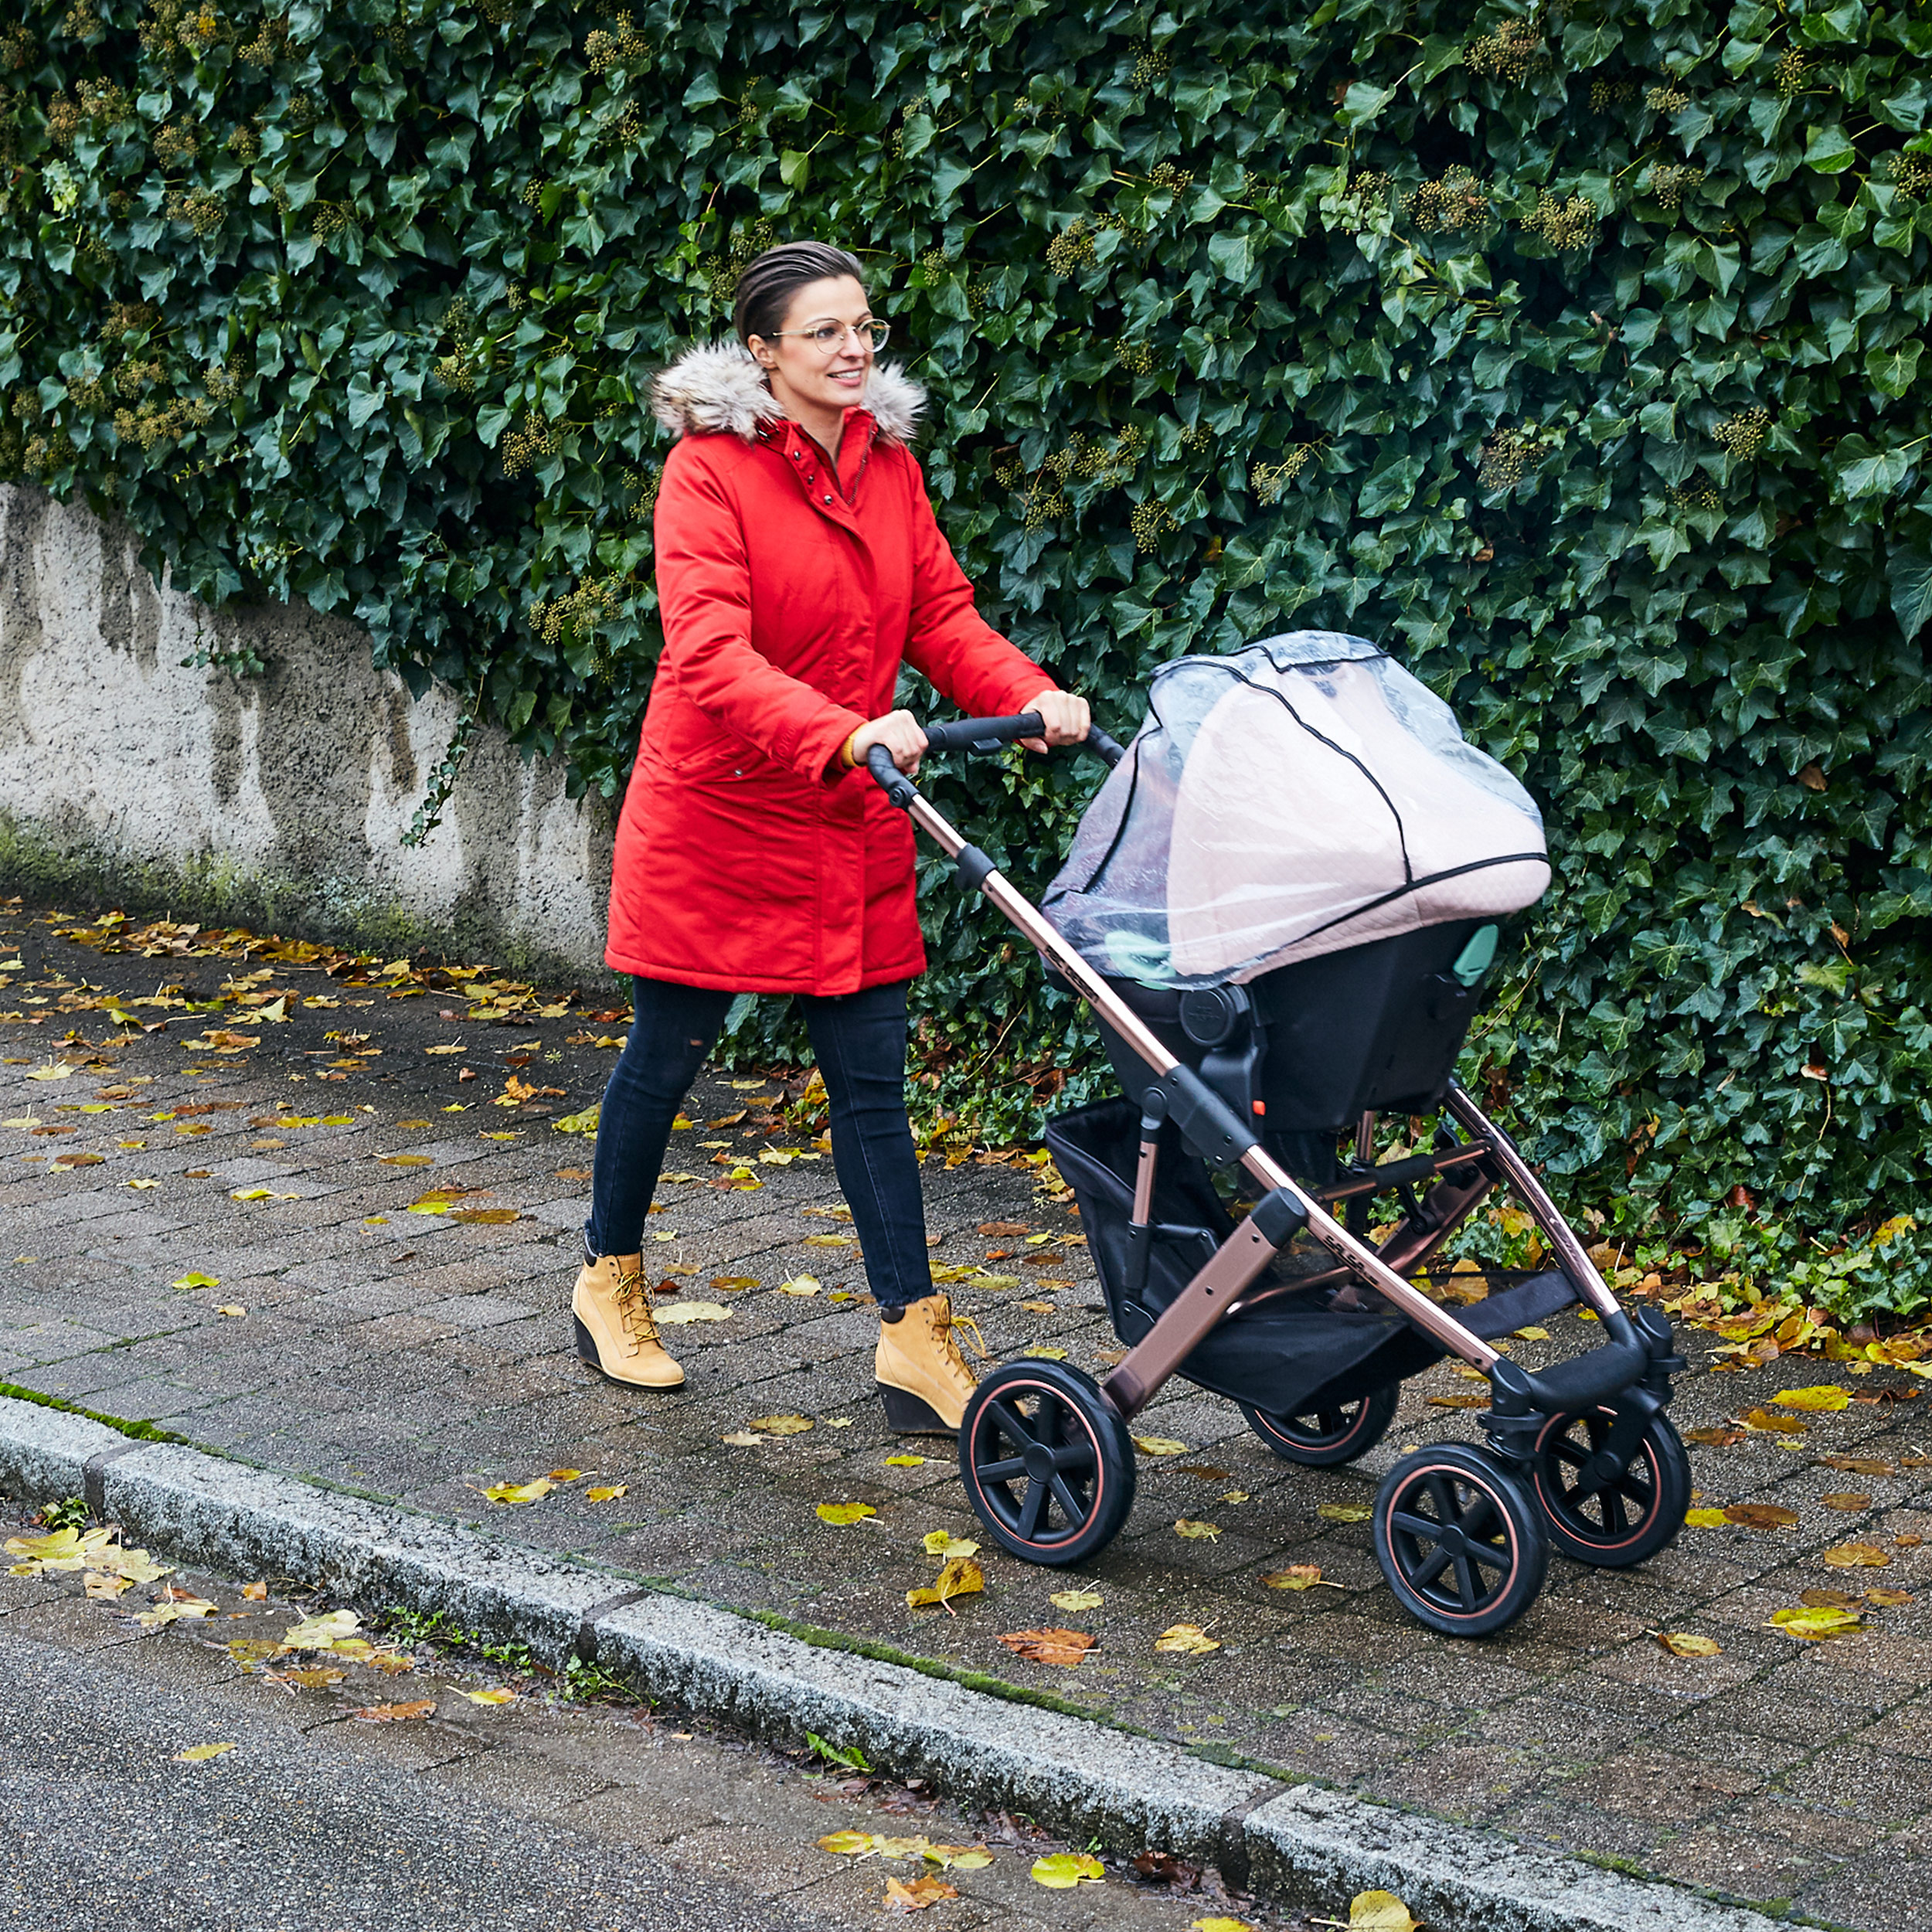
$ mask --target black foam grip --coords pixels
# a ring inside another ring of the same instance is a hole
[[[1126,755],[1126,747],[1098,726],[1090,727],[1085,742],[1086,747],[1099,755],[1110,767],[1117,766]]]
[[[1006,716],[968,719],[924,726],[929,752],[939,753],[987,747],[1043,734],[1044,721],[1036,712]]]
[[[898,770],[889,750],[884,745],[875,744],[869,747],[866,756],[866,767],[893,805],[907,810],[917,794],[913,782]]]

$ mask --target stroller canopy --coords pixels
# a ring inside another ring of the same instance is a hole
[[[1541,816],[1529,794],[1503,767],[1464,741],[1450,708],[1372,643],[1342,634],[1300,631],[1254,643],[1229,656],[1182,658],[1155,672],[1145,723],[1090,805],[1043,905],[1056,927],[1097,971],[1160,986],[1244,982],[1275,968],[1427,925],[1505,914],[1536,902],[1550,879]]]

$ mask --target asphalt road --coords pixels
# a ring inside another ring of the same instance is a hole
[[[447,1654],[372,1624],[381,1655],[274,1651],[291,1624],[342,1602],[277,1580],[252,1597],[235,1580],[174,1570],[165,1577],[208,1613],[144,1629],[164,1584],[137,1585],[117,1601],[87,1599],[78,1574],[10,1575],[0,1559],[0,1932],[83,1932],[123,1924],[162,1932],[809,1932],[882,1923],[889,1882],[916,1883],[927,1872],[914,1842],[989,1849],[990,1865],[945,1873],[957,1890],[919,1911],[934,1932],[1178,1932],[1233,1909],[1258,1932],[1301,1927],[1183,1869],[1151,1885],[1111,1856],[1102,1880],[1056,1892],[1032,1883],[1033,1860],[1067,1849],[1005,1815],[971,1817],[927,1791],[824,1767],[678,1712],[613,1699],[573,1703],[517,1657]],[[821,1837],[854,1829],[902,1841],[885,1855],[855,1859],[822,1850]],[[33,1532],[21,1514],[0,1505],[0,1537]],[[231,1747],[198,1762],[179,1754],[209,1743]]]
[[[436,1932],[456,1927],[540,1931],[765,1932],[825,1926],[828,1920],[753,1895],[730,1875],[701,1879],[629,1848],[607,1845],[478,1801],[426,1798],[417,1771],[329,1748],[284,1722],[243,1714],[217,1694],[164,1689],[102,1655],[0,1636],[0,1923],[56,1932],[123,1923],[173,1932]],[[238,1747],[219,1759],[190,1765],[173,1761],[184,1743],[218,1740]]]

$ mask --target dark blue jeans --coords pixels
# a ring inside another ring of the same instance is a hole
[[[931,1293],[921,1189],[903,1093],[906,1040],[906,985],[901,981],[840,997],[798,996],[830,1104],[830,1130],[835,1175],[853,1217],[872,1294],[883,1306],[900,1306]],[[592,1255],[637,1253],[675,1115],[722,1026],[733,995],[639,977],[634,978],[634,1022],[602,1102],[595,1149],[592,1213],[584,1234]]]

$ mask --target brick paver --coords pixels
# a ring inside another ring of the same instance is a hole
[[[0,988],[0,1379],[283,1470],[337,1482],[689,1591],[1053,1693],[1077,1708],[1275,1769],[1877,1932],[1932,1927],[1932,1404],[1890,1369],[1859,1379],[1809,1360],[1746,1374],[1709,1374],[1701,1337],[1675,1413],[1686,1430],[1741,1413],[1792,1382],[1843,1382],[1858,1399],[1841,1412],[1807,1415],[1805,1433],[1692,1447],[1701,1502],[1778,1502],[1798,1513],[1794,1528],[1696,1529],[1636,1572],[1590,1572],[1553,1556],[1543,1597],[1511,1631],[1481,1645],[1437,1639],[1395,1611],[1372,1562],[1367,1524],[1322,1519],[1321,1504],[1363,1502],[1404,1445],[1471,1434],[1469,1417],[1428,1400],[1469,1389],[1445,1365],[1410,1383],[1389,1438],[1353,1469],[1318,1473],[1276,1461],[1224,1402],[1172,1385],[1138,1426],[1189,1445],[1185,1457],[1142,1458],[1136,1511],[1115,1546],[1079,1573],[1036,1570],[982,1549],[988,1590],[944,1610],[908,1608],[906,1589],[931,1580],[925,1532],[975,1533],[944,1444],[893,1437],[870,1390],[871,1314],[855,1251],[807,1241],[839,1230],[829,1158],[761,1165],[757,1149],[816,1150],[758,1120],[676,1134],[659,1199],[649,1259],[730,1318],[667,1332],[691,1379],[673,1396],[627,1393],[587,1373],[571,1352],[567,1311],[590,1147],[553,1123],[597,1097],[611,1052],[567,1043],[583,1014],[492,1026],[441,1018],[448,995],[396,1000],[282,967],[271,984],[342,1002],[260,1029],[261,1045],[226,1057],[182,1048],[203,1025],[233,1028],[237,1010],[181,1017],[143,1036],[75,1005],[93,988],[129,998],[167,984],[209,998],[237,962],[107,957],[59,940],[31,907],[0,923],[0,955],[24,962]],[[1037,1200],[1029,1172],[930,1158],[925,1172],[936,1262],[1016,1277],[1022,1287],[954,1286],[995,1356],[1048,1345],[1097,1373],[1113,1348],[1070,1209]],[[1805,1590],[1878,1585],[1913,1593],[1849,1638],[1809,1645],[1767,1625]],[[1022,1663],[995,1641],[1000,1631],[1063,1622],[1096,1632],[1100,1645],[1077,1671]],[[566,1483],[532,1506],[494,1508],[478,1492],[570,1465],[628,1491],[602,1505]],[[432,1185],[478,1189],[457,1206],[515,1209],[514,1222],[465,1223],[406,1210]],[[1156,1654],[1153,1638],[1180,1621],[1205,1625],[1223,1648],[1199,1659]],[[756,1106],[755,1095],[707,1076],[689,1110],[698,1123]],[[723,1443],[754,1418],[792,1411],[815,1426],[750,1448]],[[1311,1561],[1342,1588],[1274,1593],[1262,1573]],[[1532,1366],[1583,1342],[1568,1315],[1516,1352]],[[1854,1539],[1883,1548],[1884,1569],[1828,1568],[1823,1551]],[[1659,1629],[1714,1636],[1720,1655],[1679,1659],[1654,1641]],[[1051,1266],[1029,1268],[1024,1238],[979,1233],[992,1221],[1050,1235]],[[714,1152],[745,1156],[763,1185],[718,1189]],[[857,1500],[879,1513],[847,1528],[823,1524],[815,1505]],[[1104,1594],[1099,1609],[1061,1612],[1048,1594],[1078,1583]],[[26,1077],[61,1052],[99,1061],[53,1081]],[[497,1107],[511,1073],[556,1095]],[[340,1124],[268,1126],[282,1102]],[[323,1032],[368,1032],[355,1067]],[[1890,1473],[1845,1474],[1822,1454],[1874,1458]],[[1177,1537],[1180,1516],[1216,1523],[1213,1539]],[[1851,1514],[1820,1500],[1850,1492],[1872,1498]],[[811,1297],[777,1290],[804,1273],[821,1284]],[[104,1157],[64,1173],[53,1162],[76,1152]],[[218,1287],[171,1288],[192,1271]]]

